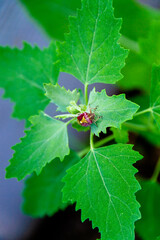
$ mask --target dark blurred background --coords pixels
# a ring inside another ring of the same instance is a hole
[[[87,240],[95,240],[99,236],[97,228],[93,231],[91,227],[91,223],[88,221],[82,224],[80,218],[80,212],[74,212],[74,206],[70,206],[65,212],[61,211],[51,218],[39,219],[36,220],[22,214],[20,206],[22,201],[21,194],[23,182],[18,182],[14,179],[9,180],[5,180],[5,169],[8,164],[8,160],[12,157],[13,151],[11,150],[11,146],[15,145],[23,135],[24,126],[24,122],[9,118],[12,112],[13,104],[8,100],[1,98],[4,91],[0,89],[0,162],[1,160],[0,169],[0,240],[38,239],[39,237],[47,239],[66,240],[80,239]],[[13,47],[14,46],[22,47],[22,42],[26,41],[32,44],[36,43],[41,47],[47,46],[50,41],[49,37],[45,35],[41,29],[31,20],[22,7],[18,0],[0,0],[0,45],[4,46],[8,45]],[[76,81],[73,77],[66,74],[60,74],[60,83],[67,87],[67,79],[70,83],[70,89],[77,87],[81,87],[80,83]],[[83,148],[83,144],[86,144],[85,135],[81,134],[82,141],[77,143],[76,132],[69,130],[72,137],[70,140],[71,147],[75,149],[77,145],[79,150]],[[140,1],[146,4],[150,4],[155,7],[160,7],[160,0],[142,0]],[[113,87],[109,86],[107,89],[109,95],[114,92]],[[53,115],[55,108],[50,107],[46,110]],[[97,89],[104,87],[97,84]]]

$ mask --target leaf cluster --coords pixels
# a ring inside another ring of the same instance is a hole
[[[76,210],[81,209],[81,217],[84,222],[88,217],[92,222],[93,228],[98,227],[103,240],[135,239],[134,225],[137,220],[136,230],[143,240],[156,240],[160,234],[159,223],[160,213],[157,209],[160,188],[157,180],[160,169],[159,161],[151,179],[140,181],[142,190],[137,193],[137,201],[135,194],[141,188],[135,176],[137,170],[133,165],[143,157],[134,150],[129,138],[129,132],[138,134],[151,143],[160,148],[160,53],[159,44],[160,12],[154,9],[139,4],[133,0],[126,1],[122,0],[100,0],[64,1],[60,0],[34,1],[21,0],[33,16],[43,27],[50,36],[54,39],[58,39],[57,43],[53,40],[48,47],[41,50],[36,46],[32,47],[25,42],[22,50],[16,48],[0,47],[0,87],[5,89],[4,98],[10,98],[14,103],[13,117],[26,120],[26,126],[25,135],[18,144],[13,147],[14,153],[9,165],[6,170],[6,177],[21,180],[30,175],[25,182],[23,208],[24,212],[34,217],[50,216],[60,209],[64,209],[70,204],[76,202]],[[69,124],[78,131],[90,131],[90,145],[78,153],[69,148],[68,129]],[[94,86],[88,94],[88,86],[95,83],[116,84],[123,90],[141,90],[142,94],[135,97],[126,99],[126,94],[107,96],[105,89],[98,92]],[[71,91],[58,84],[59,72],[66,72],[77,78],[83,85],[84,91],[75,89]],[[55,116],[49,116],[44,112],[46,107],[50,103],[56,104],[59,114]],[[99,138],[103,132],[105,137],[94,143],[94,135]],[[85,113],[91,122],[86,126],[81,123],[88,123]],[[83,115],[82,122],[76,118]],[[112,140],[112,145],[106,144]],[[141,215],[139,210],[141,204]],[[60,22],[54,20],[58,18]]]

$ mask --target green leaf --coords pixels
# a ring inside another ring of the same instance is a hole
[[[72,203],[77,202],[76,206],[76,210],[81,209],[82,221],[86,220],[88,217],[92,222],[93,228],[98,227],[101,234],[101,240],[107,240],[113,239],[116,240],[127,240],[125,239],[134,240],[134,222],[140,218],[139,205],[135,197],[135,192],[139,190],[139,185],[134,176],[137,170],[131,165],[141,158],[140,154],[132,150],[132,146],[124,144],[115,144],[103,148],[93,149],[78,163],[69,169],[63,180],[65,183],[63,190],[63,198],[65,202],[71,201]]]
[[[152,144],[158,146],[156,147],[160,147],[160,129],[158,129],[158,127],[155,123],[152,114],[148,112],[149,113],[147,113],[134,117],[132,121],[130,121],[123,126],[123,128],[124,128],[131,132],[135,132],[138,133],[146,139]],[[138,96],[133,98],[131,98],[131,100],[139,105],[140,105],[140,111],[142,111],[148,108],[149,104],[150,101],[149,96],[143,95]]]
[[[51,216],[55,213],[60,209],[64,209],[68,204],[69,203],[62,203],[62,194],[61,190],[65,184],[61,181],[64,176],[65,176],[66,170],[74,164],[79,160],[80,160],[78,156],[75,152],[71,151],[70,155],[66,156],[63,162],[62,162],[57,158],[55,159],[50,163],[46,165],[39,176],[38,176],[34,173],[31,177],[26,180],[25,184],[25,188],[23,192],[23,196],[24,200],[23,205],[23,211],[27,214],[31,215],[33,217],[42,217],[45,215]]]
[[[26,136],[21,139],[21,143],[19,143],[12,148],[15,152],[12,159],[10,161],[11,164],[7,167],[6,172],[7,170],[6,177],[9,178],[15,177],[19,180],[23,179],[26,175],[30,174],[34,171],[39,174],[44,166],[58,156],[62,161],[65,156],[69,154],[68,140],[67,131],[67,123],[62,122],[54,119],[48,116],[41,112],[40,114],[31,118],[32,125],[31,130],[26,130]]]
[[[160,20],[158,21],[153,21],[150,27],[150,30],[148,34],[147,38],[144,38],[139,40],[140,48],[140,53],[143,58],[148,64],[152,64],[154,63],[158,65],[160,64],[160,44],[159,46],[160,38],[160,30],[159,32],[160,26]]]
[[[15,104],[14,110],[12,116],[19,119],[28,119],[32,115],[37,114],[39,110],[44,110],[49,102],[46,96],[44,96],[44,92],[43,83],[52,82],[54,85],[58,79],[58,64],[53,64],[56,60],[56,48],[54,43],[52,42],[49,47],[42,50],[40,50],[37,46],[33,47],[26,43],[24,43],[24,48],[21,50],[16,48],[12,49],[8,47],[0,47],[0,87],[5,90],[4,98],[10,98]],[[29,122],[27,122],[27,126],[29,126]]]
[[[92,109],[97,108],[95,112],[96,116],[95,119],[99,117],[100,117],[96,123],[96,125],[92,123],[92,130],[98,137],[98,135],[101,131],[105,133],[106,133],[106,129],[107,127],[111,127],[120,128],[122,123],[128,120],[133,118],[133,116],[138,109],[139,107],[138,105],[127,100],[126,99],[124,94],[118,95],[108,96],[107,97],[105,89],[100,92],[96,92],[94,87],[90,94],[89,101],[89,107],[94,108]]]
[[[74,91],[67,90],[63,87],[61,87],[57,84],[55,85],[49,84],[45,84],[44,87],[46,91],[46,94],[45,94],[52,102],[58,106],[57,111],[67,112],[67,109],[65,109],[69,106],[71,101],[75,101],[77,104],[77,102],[79,99],[79,95],[80,95],[77,91],[77,89],[72,90]]]
[[[159,206],[160,192],[160,186],[158,183],[149,181],[143,181],[145,180],[141,181],[140,182],[142,189],[142,190],[137,193],[137,199],[141,205],[141,206],[140,210],[142,215],[142,219],[136,222],[136,230],[143,240],[155,240],[158,235],[160,235],[160,210]]]
[[[116,84],[124,90],[122,91],[137,89],[135,90],[141,89],[146,92],[149,93],[150,91],[151,75],[151,71],[152,67],[143,60],[141,56],[130,51],[130,52],[127,59],[126,60],[126,64],[124,68],[122,69],[122,73],[124,77]]]
[[[114,138],[117,143],[127,143],[129,140],[129,138],[127,130],[123,129],[119,129],[111,127],[113,128],[109,129],[113,132]]]
[[[160,67],[155,66],[153,67],[152,76],[151,88],[150,101],[150,106],[152,109],[152,113],[154,120],[155,120],[158,127],[160,130]]]
[[[121,24],[121,19],[114,19],[113,13],[112,0],[87,0],[89,1],[83,0],[82,3],[82,9],[77,11],[77,17],[70,17],[70,33],[65,36],[66,43],[58,43],[59,52],[59,56],[61,63],[61,71],[69,73],[73,75],[78,79],[84,84],[90,84],[98,82],[105,83],[115,83],[122,78],[120,71],[124,65],[125,59],[129,51],[122,49],[117,42],[120,36],[119,32]]]
[[[76,8],[80,8],[81,4],[80,0],[51,0],[33,0],[35,1],[29,0],[20,0],[24,5],[27,9],[31,15],[44,29],[51,37],[60,40],[64,40],[64,33],[69,31],[68,27],[69,23],[68,18],[69,15],[75,15],[76,13]]]
[[[156,240],[160,240],[160,236],[156,238]]]
[[[121,33],[132,40],[137,40],[141,37],[146,37],[148,34],[151,24],[153,20],[160,20],[160,11],[146,5],[143,5],[139,2],[135,0],[113,0],[113,4],[115,11],[115,16],[119,18],[120,16],[123,20],[121,32]]]

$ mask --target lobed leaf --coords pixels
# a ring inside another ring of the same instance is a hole
[[[53,161],[45,166],[39,176],[38,177],[35,173],[29,178],[25,181],[25,187],[23,193],[23,199],[24,197],[23,206],[23,211],[27,214],[31,215],[33,217],[42,217],[45,215],[51,216],[55,213],[60,209],[64,209],[68,204],[69,203],[63,203],[62,200],[62,193],[61,191],[64,185],[61,180],[65,176],[66,170],[74,164],[79,160],[80,160],[78,156],[75,152],[71,151],[69,155],[65,157],[64,161],[62,162],[57,158],[53,160]]]
[[[15,177],[19,180],[23,179],[26,175],[30,174],[35,171],[39,175],[42,169],[47,163],[51,162],[54,158],[59,157],[62,161],[65,156],[69,154],[68,138],[67,133],[67,123],[62,122],[52,118],[48,116],[41,112],[40,114],[31,118],[32,125],[31,129],[26,131],[26,136],[21,139],[21,143],[19,143],[12,148],[15,152],[12,159],[10,160],[10,164],[6,170],[6,177],[9,178]]]
[[[82,0],[82,9],[77,11],[77,17],[70,17],[70,33],[66,34],[65,38],[66,42],[62,43],[57,43],[58,45],[60,62],[61,62],[61,71],[63,71],[72,74],[84,84],[90,84],[98,82],[105,83],[115,83],[122,78],[120,71],[123,68],[125,59],[127,57],[128,51],[121,48],[117,42],[120,36],[119,32],[121,25],[121,19],[115,19],[113,13],[112,0]]]
[[[58,65],[53,63],[57,61],[56,56],[56,48],[54,43],[52,42],[49,47],[42,50],[40,50],[37,46],[33,47],[26,43],[25,42],[22,51],[16,48],[12,49],[8,47],[0,47],[0,87],[5,89],[4,98],[10,98],[15,104],[14,110],[12,116],[21,120],[22,119],[28,120],[29,117],[38,113],[39,110],[44,110],[47,105],[48,105],[49,101],[45,95],[44,97],[44,92],[43,83],[48,83],[50,82],[54,84],[57,82],[58,78],[59,70]],[[29,126],[29,120],[26,125]]]
[[[134,240],[134,222],[140,218],[139,205],[135,197],[135,192],[139,190],[139,185],[133,175],[138,171],[131,165],[141,158],[140,154],[132,150],[132,146],[124,144],[115,144],[103,148],[93,149],[78,163],[69,169],[63,180],[65,183],[63,190],[63,198],[65,202],[71,201],[72,203],[76,202],[76,210],[81,209],[82,221],[86,220],[88,218],[92,220],[93,228],[98,227],[101,234],[101,240],[108,240],[112,239],[117,240],[121,239],[124,240],[129,239]]]
[[[96,112],[95,110],[96,115],[95,119],[99,117],[100,117],[96,123],[96,125],[94,124],[91,126],[93,133],[97,135],[98,136],[101,131],[105,133],[106,133],[106,129],[107,127],[111,127],[120,128],[122,123],[128,120],[133,118],[133,116],[138,109],[139,107],[138,105],[130,101],[126,100],[125,96],[124,94],[118,95],[108,96],[107,97],[105,89],[100,92],[96,92],[94,87],[90,94],[88,106],[89,105],[92,109],[96,108]]]
[[[58,106],[57,111],[67,112],[67,109],[66,109],[70,104],[71,101],[75,101],[76,104],[79,99],[79,95],[80,95],[77,91],[77,89],[72,90],[74,91],[67,90],[63,87],[60,87],[57,83],[56,85],[50,84],[45,84],[44,86],[46,93],[45,95],[54,103]]]

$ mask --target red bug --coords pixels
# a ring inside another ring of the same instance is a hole
[[[94,121],[95,117],[95,114],[93,113],[89,113],[85,112],[80,114],[79,115],[77,118],[79,124],[85,127],[87,127],[91,125]]]
[[[102,118],[100,117],[96,118],[98,119],[95,119],[95,115],[91,110],[91,108],[89,113],[86,112],[82,113],[81,112],[77,118],[78,122],[81,126],[87,127],[91,125],[92,123],[96,123],[99,118]],[[96,108],[98,107],[94,108],[94,110],[98,109]]]

